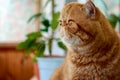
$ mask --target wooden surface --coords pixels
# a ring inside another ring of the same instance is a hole
[[[12,45],[12,46],[9,44],[5,46],[4,44],[0,44],[0,80],[30,80],[30,79],[33,75],[33,64],[30,58],[31,57],[27,57],[25,58],[23,54],[23,51],[19,51],[15,49],[15,44]]]

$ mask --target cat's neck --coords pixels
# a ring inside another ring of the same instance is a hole
[[[101,41],[97,38],[96,39],[93,43],[92,41],[91,44],[81,47],[78,47],[79,49],[78,53],[77,51],[72,49],[70,50],[68,50],[67,58],[69,58],[68,60],[74,64],[78,66],[80,65],[84,65],[89,64],[100,61],[101,60],[103,60],[112,59],[110,58],[114,56],[112,55],[118,55],[114,53],[118,53],[120,50],[120,41],[118,39],[120,38],[115,37],[117,38],[115,38],[111,40],[108,40],[111,42]],[[104,58],[105,55],[109,55],[108,56]]]

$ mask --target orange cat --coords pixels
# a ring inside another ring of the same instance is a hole
[[[66,57],[63,63],[53,74],[50,80],[120,80],[120,40],[108,21],[100,11],[93,3],[93,2],[89,0],[86,4],[82,4],[75,2],[70,3],[66,5],[65,6],[62,11],[60,17],[60,27],[59,31],[61,38],[68,48],[68,52]]]

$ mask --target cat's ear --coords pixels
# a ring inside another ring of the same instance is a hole
[[[96,13],[96,9],[94,3],[90,0],[88,0],[85,5],[85,13],[86,13],[88,17],[93,18],[91,19],[95,18]]]

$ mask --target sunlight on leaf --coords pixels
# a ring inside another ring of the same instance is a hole
[[[57,21],[59,17],[60,13],[58,12],[54,14],[53,17],[51,24],[52,29],[55,30],[56,29],[58,25],[58,21]]]
[[[27,38],[32,39],[30,40],[36,39],[42,36],[42,33],[41,35],[40,31],[36,32],[33,32],[27,35]]]

